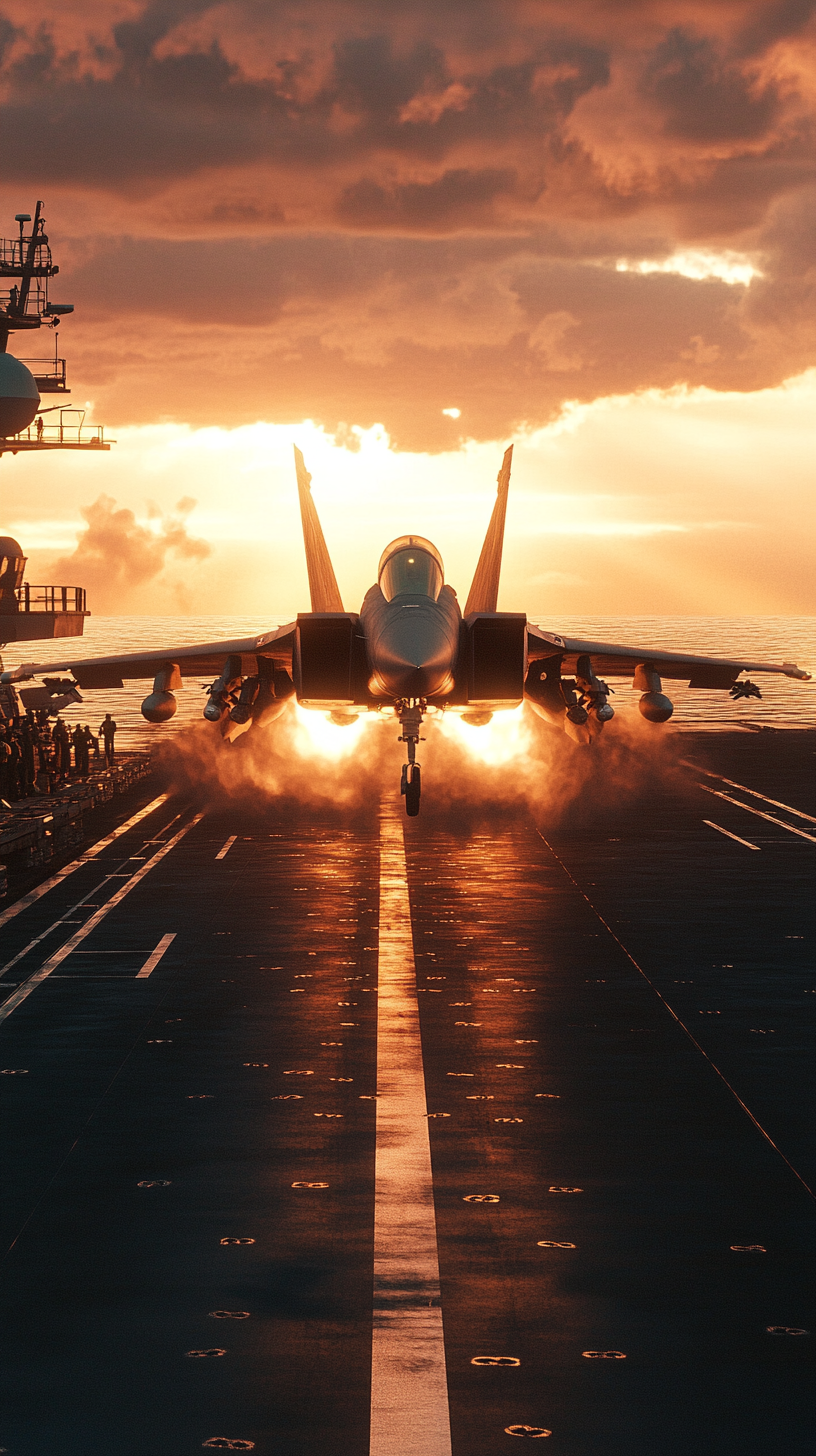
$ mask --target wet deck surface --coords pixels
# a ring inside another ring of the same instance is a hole
[[[812,1367],[816,1329],[807,1283],[813,1231],[813,1088],[816,734],[685,735],[688,769],[635,803],[549,824],[516,814],[464,825],[427,807],[405,830],[454,1456],[487,1456],[515,1449],[511,1426],[551,1432],[547,1449],[570,1456],[741,1456],[812,1449]],[[4,1382],[0,1444],[13,1456],[187,1456],[219,1437],[264,1456],[368,1453],[374,1221],[380,827],[376,805],[356,820],[217,807],[170,798],[0,928],[7,993],[31,990],[0,1023],[3,1116]],[[168,935],[174,936],[149,974],[138,976]],[[473,1365],[480,1356],[510,1357],[519,1364]],[[409,1448],[395,1431],[393,1456]]]

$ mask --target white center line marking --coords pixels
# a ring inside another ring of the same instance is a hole
[[[749,794],[765,802],[790,813],[811,823],[816,824],[816,817],[792,807],[781,801],[777,801],[762,794],[755,790],[734,781],[701,768],[690,761],[680,760],[686,766],[705,773],[710,777]]]
[[[760,852],[760,847],[736,835],[712,821],[704,819],[703,822],[710,827],[716,830],[722,834],[752,850]]]
[[[64,867],[0,914],[0,926],[34,903],[62,880],[98,855],[118,838],[155,810],[168,799],[169,794],[162,794],[110,834],[99,841],[78,858]]]
[[[373,1318],[370,1456],[452,1456],[433,1187],[410,912],[402,821],[397,808],[384,800],[381,810],[380,861],[379,971]]]
[[[137,974],[135,979],[148,978],[159,963],[172,942],[176,937],[176,932],[164,935]]]
[[[234,835],[227,839],[220,851],[216,854],[215,859],[220,860],[224,858],[233,844],[238,837]]]
[[[785,829],[789,832],[810,842],[816,843],[816,836],[796,828],[773,816],[745,804],[731,796],[720,791],[712,789],[705,785],[701,784],[697,786],[711,794],[729,802],[756,816],[764,819],[776,825]]]
[[[103,906],[99,908],[79,930],[72,936],[30,977],[19,985],[15,991],[0,1005],[0,1021],[5,1020],[33,991],[43,981],[54,971],[106,916],[150,871],[204,816],[203,811],[198,814],[173,837],[116,892]]]

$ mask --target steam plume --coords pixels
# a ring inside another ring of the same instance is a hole
[[[446,726],[429,720],[422,762],[423,790],[422,816],[460,831],[505,818],[516,820],[529,814],[544,831],[559,828],[578,833],[605,833],[622,806],[650,800],[658,781],[681,783],[680,742],[676,735],[622,714],[590,750],[578,748],[565,735],[524,712],[518,753],[500,763],[485,763]],[[310,748],[293,708],[267,729],[255,729],[232,745],[223,744],[217,727],[203,723],[162,746],[159,763],[172,784],[216,801],[228,797],[256,805],[264,799],[284,815],[299,806],[341,817],[369,816],[383,791],[397,798],[401,757],[395,743],[394,720],[376,721],[367,725],[351,751],[336,759],[324,757]]]

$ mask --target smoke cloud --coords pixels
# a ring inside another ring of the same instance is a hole
[[[79,537],[73,554],[56,560],[52,568],[56,578],[84,587],[93,595],[93,606],[96,611],[118,613],[128,606],[134,590],[155,581],[163,571],[171,554],[181,560],[201,562],[211,554],[210,543],[188,534],[186,522],[197,503],[192,497],[182,497],[171,514],[164,514],[155,506],[150,507],[150,517],[159,523],[157,531],[140,524],[130,509],[117,507],[115,499],[102,493],[92,505],[81,508],[88,527]],[[170,583],[181,601],[184,591],[183,582]]]
[[[456,832],[530,815],[544,834],[554,829],[605,834],[620,808],[649,800],[658,781],[682,792],[681,741],[672,730],[656,729],[633,714],[619,714],[589,750],[576,745],[561,731],[544,724],[525,708],[516,733],[513,752],[496,762],[485,762],[477,747],[464,742],[455,725],[428,720],[422,756],[423,795],[421,815],[438,827],[448,824]],[[264,800],[282,816],[304,808],[336,815],[344,822],[369,816],[382,795],[397,797],[402,752],[395,742],[395,719],[367,722],[361,731],[337,729],[339,753],[334,758],[320,752],[309,740],[294,707],[267,729],[254,729],[231,745],[222,741],[218,726],[203,723],[160,746],[158,768],[174,788],[202,796],[214,805],[228,798],[255,807]],[[355,732],[356,742],[344,752],[340,733]]]

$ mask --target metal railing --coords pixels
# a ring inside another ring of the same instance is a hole
[[[18,294],[11,291],[16,285],[6,288],[0,288],[0,304],[5,313],[12,304],[12,317],[32,318],[42,316],[48,304],[47,283],[40,282],[38,278],[34,278],[30,285],[25,309],[22,314],[18,314],[15,302],[18,298]],[[0,279],[4,275],[0,271]]]
[[[67,388],[66,379],[66,360],[62,358],[21,358],[20,360],[32,373],[40,393],[64,392]]]
[[[59,410],[59,423],[51,423],[41,419],[31,424],[27,429],[8,439],[41,444],[82,444],[102,447],[105,443],[103,426],[95,425],[85,425],[85,410],[64,408]]]
[[[20,270],[24,265],[30,244],[30,236],[14,238],[0,238],[0,275],[8,270]],[[44,273],[51,269],[52,260],[50,248],[45,240],[37,243],[34,256],[34,271]]]
[[[80,587],[30,584],[25,582],[15,593],[19,612],[59,612],[86,613],[86,590]]]

